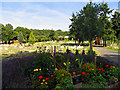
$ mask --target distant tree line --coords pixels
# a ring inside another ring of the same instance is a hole
[[[69,35],[69,31],[65,31],[59,30],[61,29],[54,31],[56,30],[42,29],[44,30],[34,29],[29,29],[24,27],[20,27],[20,26],[15,28],[14,30],[12,25],[8,23],[9,24],[5,24],[7,25],[0,24],[0,38],[3,44],[4,43],[9,43],[10,45],[10,41],[17,40],[19,40],[20,43],[27,42],[33,43],[39,41],[46,41],[55,40],[59,40],[58,36],[64,36],[62,37],[67,36]]]

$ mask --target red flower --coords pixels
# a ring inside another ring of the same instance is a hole
[[[45,78],[45,80],[49,80],[49,78]]]
[[[83,78],[82,81],[84,80]]]
[[[42,79],[44,77],[40,76],[39,75],[39,79]]]
[[[85,73],[86,72],[82,72],[83,76]]]
[[[84,65],[85,67],[87,66],[85,65]]]
[[[102,72],[104,70],[102,67]]]
[[[113,68],[113,66],[109,66],[112,68]]]
[[[99,71],[101,71],[100,67],[98,70]]]
[[[108,67],[110,65],[105,65],[105,67]]]
[[[87,75],[90,75],[88,72]]]
[[[87,68],[90,69],[90,67]]]
[[[53,75],[50,76],[53,77]]]

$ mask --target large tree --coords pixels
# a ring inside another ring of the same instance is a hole
[[[116,11],[115,12],[112,16],[113,16],[111,20],[112,22],[112,26],[113,24],[112,29],[114,30],[115,34],[116,37],[118,37],[116,38],[120,40],[120,13]]]
[[[72,21],[72,22],[70,26],[69,25],[70,31],[70,35],[74,35],[75,39],[75,43],[76,45],[77,33],[77,20],[75,14],[73,12],[72,17],[70,20]]]
[[[113,11],[109,9],[111,8],[108,7],[108,4],[103,2],[100,6],[100,11],[99,15],[100,13],[100,18],[104,25],[104,29],[102,37],[103,39],[103,46],[106,46],[106,41],[108,33],[107,35],[107,32],[111,29],[107,27],[110,27],[110,22],[108,20],[110,17],[107,16]]]

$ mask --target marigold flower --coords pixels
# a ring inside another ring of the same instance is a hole
[[[90,69],[90,67],[87,68]]]
[[[87,66],[85,65],[84,65],[85,67]]]
[[[53,75],[50,76],[53,77]]]
[[[45,82],[44,78],[43,81],[44,82]]]
[[[105,67],[109,67],[109,65],[105,65]]]
[[[41,68],[38,70],[41,71]]]
[[[86,72],[82,72],[83,76],[85,73]]]
[[[61,75],[64,76],[64,74]]]
[[[65,61],[63,64],[66,66],[66,65]]]
[[[44,77],[40,76],[39,75],[39,79],[42,79]]]
[[[41,86],[43,83],[42,81]]]
[[[92,70],[94,70],[93,68]]]
[[[115,68],[115,66],[112,67]]]
[[[38,69],[34,69],[34,71],[38,71]]]
[[[44,83],[47,84],[47,82]]]
[[[76,72],[73,72],[73,74],[76,74]]]
[[[70,62],[69,63],[70,65]]]
[[[55,70],[58,70],[56,67]]]
[[[54,67],[54,65],[51,66]]]
[[[113,68],[113,66],[109,66],[112,68]]]
[[[75,60],[78,61],[78,59]]]

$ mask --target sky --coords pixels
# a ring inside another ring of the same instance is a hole
[[[70,19],[72,15],[73,11],[75,14],[76,12],[81,10],[89,1],[90,0],[76,0],[72,1],[62,0],[61,1],[57,0],[58,1],[54,0],[50,1],[51,0],[47,0],[43,2],[39,0],[29,0],[29,3],[28,0],[19,0],[21,1],[15,0],[1,0],[0,5],[0,23],[4,24],[4,25],[9,23],[12,24],[14,28],[19,27],[17,26],[25,27],[31,29],[51,29],[56,30],[61,29],[63,31],[69,31],[69,26],[71,23]],[[105,0],[104,1],[108,3],[108,7],[111,9],[114,9],[113,14],[115,10],[118,9],[118,4],[119,0]],[[100,2],[98,2],[95,0],[91,0],[96,3],[101,3],[102,0],[98,0]]]

